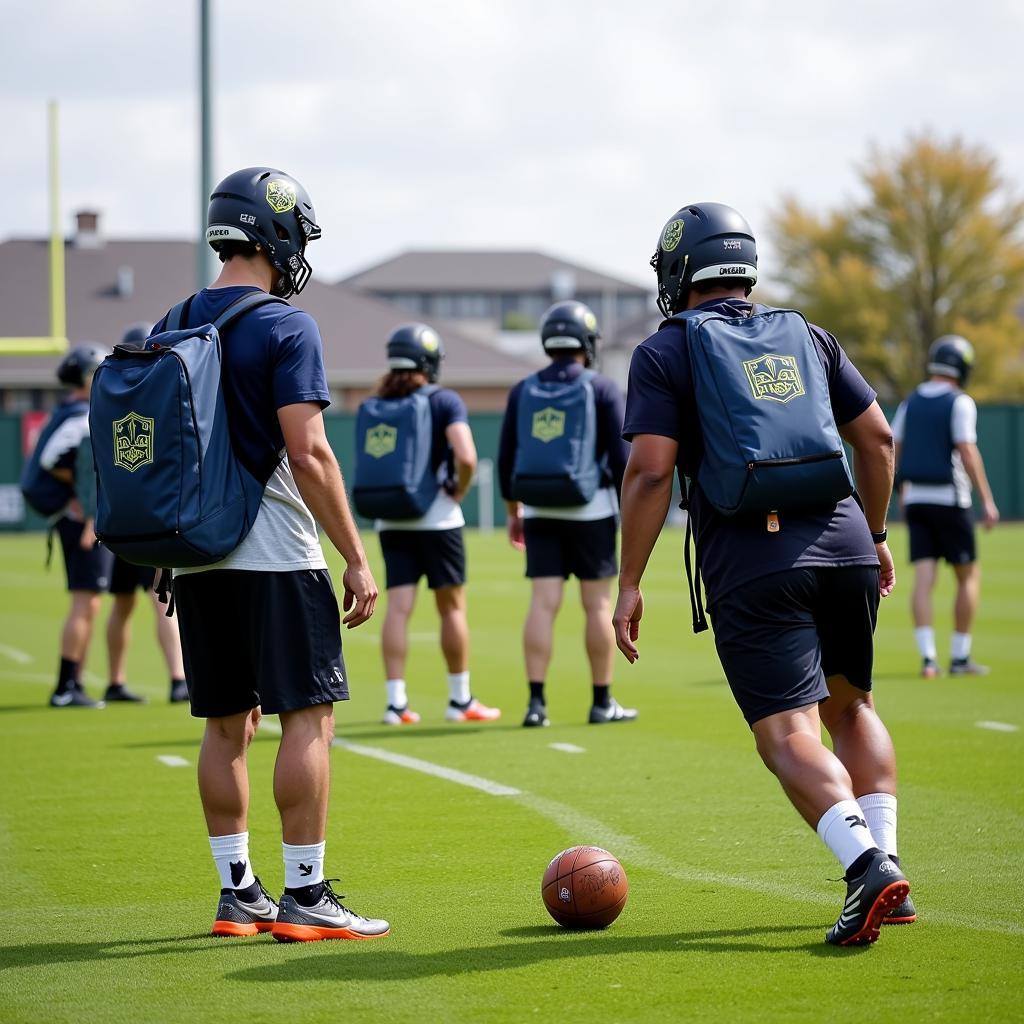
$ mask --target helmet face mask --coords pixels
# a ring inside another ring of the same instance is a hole
[[[441,363],[445,356],[443,341],[434,329],[421,322],[399,326],[389,337],[386,348],[388,366],[391,371],[422,372],[430,383],[435,383],[439,377]]]
[[[585,358],[585,365],[589,368],[597,359],[597,342],[600,336],[597,318],[591,309],[583,303],[575,300],[557,302],[547,310],[541,320],[540,330],[542,347],[547,355],[555,359],[562,353],[571,354],[582,351]]]
[[[254,167],[235,172],[219,183],[211,195],[207,221],[206,241],[219,253],[221,244],[232,242],[256,245],[278,273],[270,292],[278,297],[287,298],[302,291],[310,279],[312,270],[304,254],[306,245],[321,236],[312,204],[303,186],[291,176],[272,168]]]
[[[927,366],[928,373],[956,379],[961,387],[965,387],[975,360],[974,348],[968,340],[958,335],[943,335],[935,340],[929,348]]]
[[[665,225],[660,235],[657,248],[650,262],[656,274],[658,283],[657,307],[666,318],[686,308],[693,282],[719,280],[730,286],[741,283],[748,295],[757,280],[757,260],[756,243],[749,224],[737,211],[720,203],[702,203],[680,208]]]

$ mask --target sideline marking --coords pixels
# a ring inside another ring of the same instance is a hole
[[[570,743],[557,742],[548,744],[549,748],[559,751],[572,754],[577,754],[586,752],[584,748]]]
[[[189,765],[189,763],[186,759],[176,755],[158,755],[156,759],[168,767],[185,767]]]
[[[332,746],[483,791],[496,796],[511,796],[517,798],[513,802],[544,817],[569,833],[587,837],[587,841],[615,851],[622,860],[680,881],[724,886],[822,905],[838,905],[840,893],[832,895],[769,881],[694,868],[674,861],[631,836],[611,830],[605,823],[581,813],[571,806],[479,777],[379,748],[360,745],[335,738]],[[1024,924],[933,910],[926,915],[929,921],[955,927],[1003,934],[1024,935]],[[280,723],[263,720],[259,727],[280,734]]]
[[[996,721],[989,721],[980,721],[975,723],[976,727],[993,731],[1010,733],[1019,731],[1019,726],[1013,724]]]
[[[0,653],[19,664],[24,665],[30,664],[35,659],[29,654],[19,649],[4,644],[0,644]]]

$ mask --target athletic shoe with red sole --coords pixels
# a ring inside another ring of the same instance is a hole
[[[389,705],[386,710],[382,719],[382,724],[395,726],[413,724],[420,722],[420,715],[412,710],[407,706],[403,708],[399,708]]]
[[[898,906],[889,911],[881,923],[884,925],[903,925],[915,923],[917,920],[916,910],[909,894],[904,901]]]
[[[831,944],[845,946],[873,943],[878,939],[881,926],[889,912],[901,906],[909,896],[910,884],[895,863],[884,853],[880,851],[873,856],[862,874],[855,878],[847,878],[847,893],[842,912],[836,923],[826,932],[825,941]]]
[[[468,721],[483,722],[497,720],[501,715],[501,710],[486,706],[474,698],[464,707],[450,701],[445,713],[445,721],[458,722]]]
[[[390,933],[390,927],[387,921],[379,919],[368,919],[350,910],[341,903],[341,897],[334,893],[330,883],[338,879],[328,879],[323,882],[321,898],[315,905],[307,907],[300,904],[291,896],[286,893],[281,897],[276,921],[272,929],[273,936],[278,942],[311,941],[338,939],[362,940],[384,937]]]
[[[279,908],[256,877],[260,895],[258,900],[251,902],[241,900],[234,889],[222,889],[215,920],[210,933],[215,936],[228,937],[252,936],[272,930]]]

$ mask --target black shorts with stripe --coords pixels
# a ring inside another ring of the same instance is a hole
[[[268,715],[349,699],[347,677],[342,654],[340,612],[328,571],[322,568],[281,572],[214,570],[176,576],[174,592],[193,716],[203,718],[231,716],[259,706]]]

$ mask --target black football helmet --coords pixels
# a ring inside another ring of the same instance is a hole
[[[662,230],[651,264],[656,273],[658,282],[658,308],[666,318],[686,308],[690,286],[694,282],[715,279],[741,279],[746,281],[748,294],[757,280],[757,260],[756,243],[749,224],[737,211],[722,204],[709,202],[686,206],[675,213]]]
[[[119,345],[129,348],[143,348],[153,328],[153,324],[146,322],[138,322],[129,326],[125,331]]]
[[[109,350],[97,344],[87,343],[73,349],[62,359],[57,368],[56,374],[59,381],[66,386],[73,388],[79,388],[84,387],[87,379],[92,376],[109,353]]]
[[[975,358],[974,348],[968,340],[958,335],[944,335],[935,340],[929,348],[927,368],[929,373],[955,378],[962,386],[966,386]]]
[[[315,213],[307,192],[299,182],[286,173],[267,167],[253,167],[234,172],[218,184],[212,193],[208,212],[206,240],[216,252],[222,242],[237,241],[258,244],[279,274],[271,293],[284,299],[302,291],[311,276],[311,267],[303,256],[307,243],[320,237],[322,231],[315,221]]]
[[[588,306],[578,301],[570,300],[556,303],[547,310],[542,319],[540,328],[541,340],[545,353],[554,357],[563,352],[584,351],[586,366],[591,366],[596,358],[597,340],[601,337],[596,316]]]
[[[441,362],[445,355],[443,343],[437,332],[427,325],[420,323],[402,325],[393,331],[387,342],[387,359],[389,368],[393,370],[417,370],[425,374],[429,382],[433,383],[437,381],[439,375]]]

